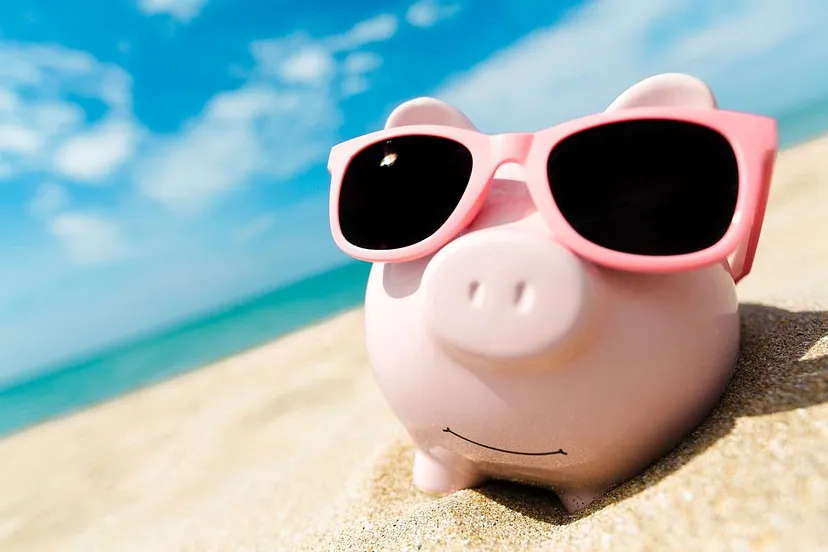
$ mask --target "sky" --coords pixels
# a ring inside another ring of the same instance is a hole
[[[329,177],[325,168],[329,148],[339,141],[379,129],[394,106],[415,96],[432,95],[459,107],[485,132],[530,131],[601,110],[636,81],[661,72],[688,72],[706,80],[723,107],[778,116],[828,97],[828,32],[828,4],[822,0],[485,0],[334,1],[330,0],[17,0],[0,4],[0,382],[346,262],[331,241],[327,218]]]

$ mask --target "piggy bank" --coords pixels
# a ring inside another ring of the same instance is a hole
[[[733,374],[741,334],[735,283],[749,271],[759,234],[776,147],[773,120],[719,110],[706,84],[688,75],[667,74],[646,79],[624,92],[606,111],[531,134],[484,135],[459,110],[434,98],[417,98],[394,109],[383,131],[335,146],[331,156],[332,188],[331,219],[335,241],[351,256],[373,262],[365,299],[365,327],[369,359],[382,394],[414,442],[413,484],[434,496],[474,487],[492,478],[543,486],[555,492],[568,512],[577,511],[668,452],[709,413]],[[437,216],[446,188],[461,187],[467,181]],[[686,123],[688,128],[651,127],[653,123]],[[612,190],[601,186],[624,175]],[[703,221],[718,219],[718,230]],[[402,236],[416,226],[416,236]]]

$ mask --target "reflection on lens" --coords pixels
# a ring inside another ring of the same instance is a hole
[[[472,155],[466,147],[450,139],[435,136],[415,135],[392,138],[372,145],[359,152],[351,161],[344,174],[338,205],[342,233],[348,242],[361,248],[377,250],[397,249],[415,244],[431,236],[445,223],[457,206],[467,187],[472,170]]]
[[[547,172],[551,192],[561,213],[576,232],[596,245],[624,253],[657,256],[678,255],[701,251],[714,245],[724,236],[733,218],[737,199],[739,178],[736,156],[728,140],[716,131],[701,125],[673,120],[638,120],[613,123],[589,129],[564,139],[549,153]]]
[[[380,163],[380,167],[388,167],[392,165],[396,162],[397,157],[397,153],[389,153],[385,155]]]

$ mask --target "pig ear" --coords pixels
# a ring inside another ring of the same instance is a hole
[[[697,78],[686,74],[676,73],[665,73],[642,80],[625,91],[605,111],[615,111],[623,109],[639,107],[688,107],[717,109],[717,103],[712,91],[704,82]]]
[[[388,118],[385,125],[385,129],[408,125],[432,125],[447,126],[472,130],[477,130],[472,122],[458,109],[435,98],[427,97],[420,97],[408,101],[395,108]]]

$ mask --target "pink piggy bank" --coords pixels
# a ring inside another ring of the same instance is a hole
[[[749,272],[761,227],[776,150],[776,127],[772,119],[718,109],[707,85],[688,75],[667,74],[649,78],[628,89],[605,111],[534,133],[481,134],[460,111],[434,98],[419,98],[400,105],[390,116],[384,130],[335,145],[330,156],[332,233],[340,248],[353,257],[373,262],[365,303],[367,349],[379,387],[415,444],[413,482],[420,490],[440,496],[496,478],[544,486],[556,492],[568,512],[578,511],[664,454],[701,421],[718,400],[733,372],[741,334],[735,283]]]

